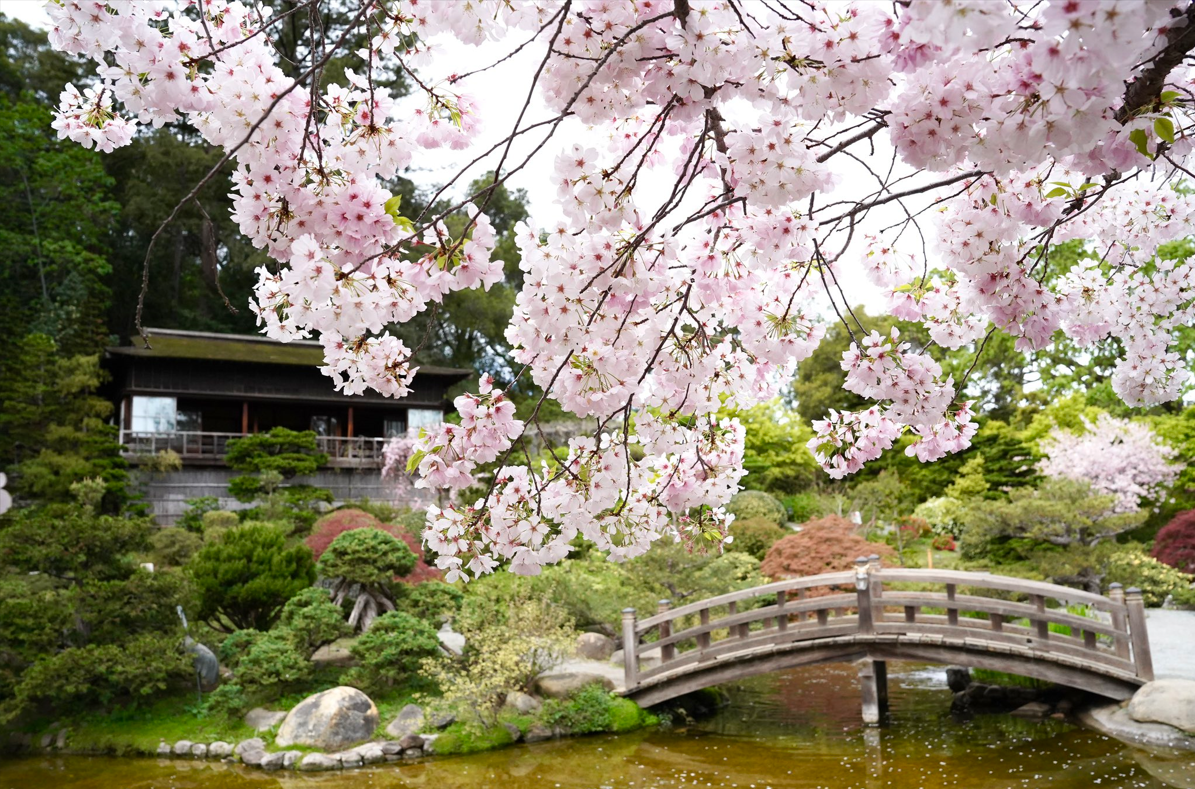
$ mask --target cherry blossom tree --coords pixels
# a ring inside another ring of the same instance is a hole
[[[726,534],[725,505],[742,476],[743,427],[717,412],[765,403],[821,341],[828,319],[844,322],[854,342],[842,359],[847,388],[873,402],[869,408],[819,419],[810,447],[831,477],[854,473],[910,432],[909,453],[928,463],[967,446],[976,429],[970,404],[925,348],[868,330],[849,310],[860,270],[886,292],[894,315],[924,323],[937,346],[982,350],[988,337],[1002,331],[1030,350],[1063,335],[1085,344],[1112,336],[1125,348],[1112,384],[1128,404],[1151,405],[1180,397],[1190,374],[1172,346],[1172,331],[1192,318],[1192,265],[1154,258],[1159,244],[1189,234],[1193,199],[1172,189],[1189,171],[1195,7],[1186,0],[916,0],[824,4],[815,0],[351,0],[346,25],[323,25],[328,0],[302,0],[282,14],[230,0],[53,0],[54,46],[96,59],[95,84],[65,89],[54,125],[59,134],[106,151],[127,143],[139,127],[186,119],[236,164],[234,219],[279,265],[262,270],[252,306],[266,335],[283,340],[317,336],[325,348],[326,372],[343,392],[408,393],[415,354],[386,327],[429,317],[449,291],[491,286],[503,276],[485,209],[495,189],[542,157],[552,163],[560,219],[529,221],[519,232],[523,284],[507,334],[516,369],[572,414],[598,419],[598,430],[558,447],[561,463],[535,466],[526,447],[541,408],[522,421],[490,380],[457,402],[463,423],[426,432],[413,458],[424,485],[471,486],[479,462],[496,466],[484,497],[431,512],[425,538],[451,579],[490,572],[500,561],[525,574],[562,558],[578,534],[617,559],[641,554],[661,535],[714,543]],[[452,51],[496,41],[507,48],[494,67],[526,51],[537,54],[523,84],[509,86],[518,117],[496,144],[483,144],[472,73],[458,74]],[[493,172],[480,191],[407,217],[385,184],[424,150],[459,149],[468,160],[428,204],[436,206],[479,172]],[[282,25],[308,29],[306,54],[283,70],[272,42]],[[1081,238],[1094,256],[1063,272],[1051,263],[1051,244]],[[326,80],[325,68],[363,30],[368,39],[342,84]],[[415,95],[399,100],[383,86],[382,72],[408,77]],[[454,235],[443,220],[461,210],[468,226]]]
[[[1101,413],[1094,423],[1084,418],[1084,431],[1078,432],[1056,429],[1041,441],[1041,450],[1044,456],[1038,465],[1043,474],[1050,477],[1062,477],[1088,481],[1096,494],[1116,496],[1112,512],[1123,513],[1136,511],[1146,499],[1157,499],[1178,476],[1182,466],[1171,462],[1177,452],[1160,439],[1148,425]]]

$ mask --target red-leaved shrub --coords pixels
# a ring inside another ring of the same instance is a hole
[[[1156,559],[1189,574],[1195,574],[1195,510],[1187,510],[1174,516],[1171,521],[1158,532],[1151,555]]]
[[[401,527],[383,523],[374,516],[361,510],[349,508],[334,511],[320,518],[313,527],[312,533],[305,541],[317,561],[330,544],[342,533],[363,528],[372,528],[384,531],[404,541],[419,559],[411,573],[395,580],[411,585],[442,578],[442,573],[422,560],[423,550],[417,538]]]
[[[845,518],[831,515],[804,523],[801,531],[783,538],[772,545],[761,565],[761,572],[777,580],[852,569],[857,557],[877,554],[883,559],[891,559],[896,554],[888,545],[870,542],[854,533],[855,525]]]

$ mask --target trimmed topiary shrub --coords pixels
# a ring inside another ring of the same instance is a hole
[[[163,566],[177,567],[183,565],[196,553],[203,547],[203,540],[198,534],[175,527],[167,527],[159,530],[150,537],[150,543],[152,548],[151,556],[156,565]]]
[[[734,514],[736,518],[744,521],[756,518],[764,518],[778,526],[784,524],[787,520],[787,512],[783,504],[777,499],[769,494],[759,491],[748,491],[740,491],[732,497],[726,508],[727,512]]]
[[[799,532],[786,536],[771,547],[761,565],[761,572],[775,580],[814,575],[851,569],[858,557],[876,554],[885,559],[894,558],[895,552],[885,544],[871,542],[854,533],[855,526],[847,519],[831,515],[806,523]]]
[[[359,664],[346,675],[345,681],[366,691],[393,687],[419,671],[421,662],[438,653],[440,645],[435,629],[425,621],[402,612],[392,611],[376,618],[369,630],[356,640],[350,650]]]
[[[464,593],[455,587],[440,581],[430,581],[416,585],[403,585],[396,588],[396,605],[400,610],[437,625],[445,619],[454,617],[460,610],[464,600]]]
[[[277,620],[286,601],[316,581],[315,566],[309,549],[302,545],[287,547],[285,534],[279,529],[266,524],[249,523],[227,532],[219,542],[206,545],[191,561],[187,568],[194,582],[199,598],[199,617],[219,630],[244,629],[268,630]]]
[[[1158,533],[1151,553],[1154,558],[1185,573],[1195,574],[1195,510],[1188,510],[1177,514]]]
[[[304,590],[289,600],[283,608],[276,631],[299,652],[309,658],[321,647],[351,633],[351,628],[344,619],[343,610],[333,602],[327,590],[315,586]]]
[[[775,524],[769,519],[756,517],[741,522],[736,519],[731,525],[729,532],[734,540],[727,546],[727,550],[745,553],[762,562],[772,545],[792,532]]]
[[[365,528],[345,532],[335,539],[319,559],[317,569],[321,577],[332,580],[332,600],[337,605],[341,605],[351,595],[355,595],[355,602],[348,621],[352,627],[368,630],[379,613],[395,610],[395,580],[409,574],[419,560],[405,542],[388,532],[377,529]]]

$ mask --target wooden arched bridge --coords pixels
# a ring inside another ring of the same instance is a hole
[[[884,568],[875,556],[859,559],[854,570],[781,581],[672,608],[665,600],[656,614],[639,621],[631,608],[622,613],[626,696],[646,706],[724,682],[783,669],[820,663],[860,661],[864,719],[875,723],[886,703],[886,660],[906,660],[959,665],[1003,671],[1089,691],[1115,699],[1126,699],[1153,675],[1141,592],[1114,585],[1108,597],[1051,584],[974,572]]]

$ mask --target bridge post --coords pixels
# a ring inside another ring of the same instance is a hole
[[[1126,591],[1125,600],[1132,644],[1133,660],[1138,676],[1147,681],[1153,681],[1154,675],[1142,594],[1140,589],[1132,587]]]
[[[622,610],[624,664],[625,670],[625,684],[628,691],[638,685],[638,670],[636,621],[635,608],[627,608]]]
[[[675,654],[675,646],[670,644],[661,647],[661,664],[666,663],[674,658]],[[671,634],[671,621],[665,621],[660,623],[659,628],[659,636],[661,640],[668,638]],[[670,610],[671,604],[669,599],[659,600],[658,607],[658,613],[662,614]]]
[[[1119,634],[1127,634],[1128,628],[1125,612],[1118,607],[1114,607],[1111,614],[1112,628]],[[1125,606],[1125,595],[1121,584],[1115,582],[1109,585],[1108,597],[1115,603],[1121,606]],[[1114,648],[1117,656],[1126,660],[1130,660],[1130,645],[1127,639],[1114,637]]]
[[[862,703],[862,715],[865,723],[871,725],[878,724],[887,701],[887,675],[885,662],[873,660],[869,657],[859,661],[859,675]],[[855,583],[857,592],[858,632],[864,636],[874,633],[873,603],[871,577],[872,564],[869,557],[859,557],[856,561],[855,574]]]

